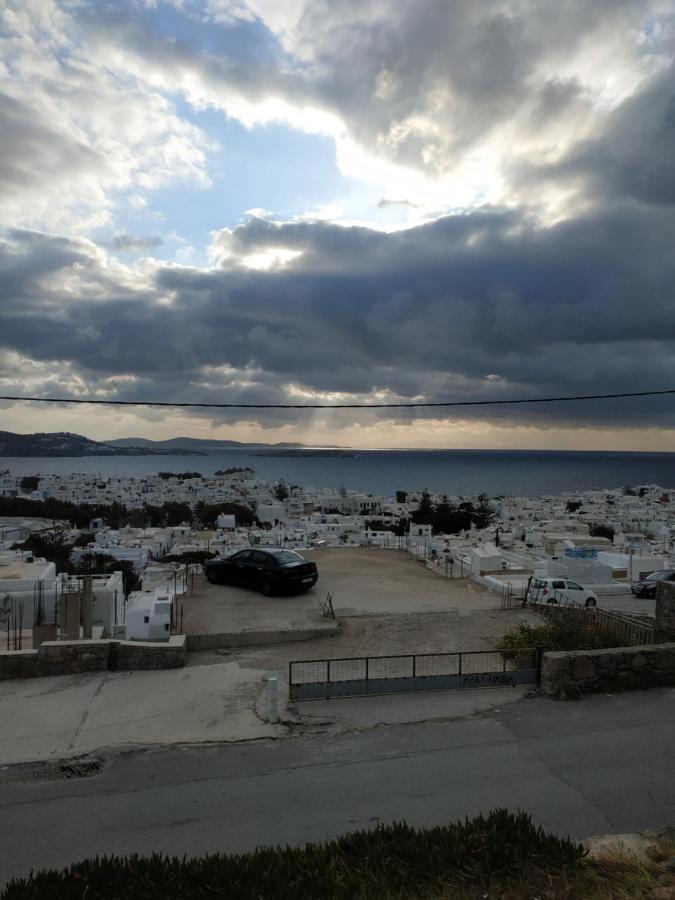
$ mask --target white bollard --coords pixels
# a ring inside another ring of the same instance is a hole
[[[272,676],[267,678],[267,717],[269,722],[273,724],[277,724],[279,719],[278,708],[278,681],[277,677]]]

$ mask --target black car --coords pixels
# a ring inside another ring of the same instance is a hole
[[[631,584],[631,592],[636,596],[648,598],[655,598],[657,584],[661,581],[675,581],[675,570],[660,570],[652,573],[642,580]]]
[[[311,589],[319,579],[316,563],[305,560],[299,553],[291,550],[275,548],[241,550],[223,559],[208,560],[205,564],[205,573],[209,582],[213,583],[242,585],[258,589],[266,596],[285,591],[299,591]]]

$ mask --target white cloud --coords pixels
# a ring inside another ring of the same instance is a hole
[[[137,190],[152,191],[171,183],[188,182],[197,187],[208,187],[207,154],[215,145],[202,131],[179,116],[169,98],[133,77],[113,72],[81,42],[77,22],[51,3],[11,3],[0,11],[4,34],[0,41],[0,51],[5,68],[0,106],[5,152],[0,162],[1,224],[58,228],[70,232],[85,232],[110,222],[119,192],[133,191],[131,205],[140,209],[147,201]]]

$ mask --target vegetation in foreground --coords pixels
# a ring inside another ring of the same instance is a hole
[[[553,651],[592,650],[609,648],[617,646],[617,639],[611,632],[600,627],[594,627],[587,622],[571,620],[552,620],[543,625],[535,626],[523,623],[505,633],[496,643],[496,648],[500,650],[511,650],[538,647]]]
[[[241,900],[349,900],[356,897],[365,900],[485,900],[531,900],[536,897],[549,900],[645,900],[672,886],[675,841],[672,830],[659,838],[644,859],[620,852],[590,860],[581,844],[550,835],[533,825],[528,814],[498,809],[487,815],[446,826],[416,829],[403,823],[348,834],[324,844],[309,844],[302,848],[259,849],[244,855],[211,855],[194,859],[154,856],[86,860],[61,871],[45,871],[7,884],[0,900],[25,900],[48,897],[52,900],[156,900],[207,897]]]
[[[277,898],[337,900],[341,898],[421,898],[487,895],[504,897],[519,880],[553,876],[571,879],[586,853],[580,844],[551,835],[534,826],[529,814],[498,809],[487,815],[444,826],[418,829],[402,823],[351,833],[329,842],[297,848],[260,849],[244,855],[211,855],[195,859],[155,856],[85,860],[62,871],[48,871],[8,883],[0,900],[49,897],[53,900],[85,897],[89,900],[140,898],[151,900],[162,898],[222,897],[252,900]]]

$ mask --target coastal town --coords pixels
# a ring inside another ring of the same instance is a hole
[[[441,724],[449,738],[474,749],[484,726],[494,730],[505,717],[512,729],[525,713],[553,738],[572,715],[569,705],[549,702],[596,694],[606,713],[591,706],[585,716],[609,715],[612,725],[648,693],[656,704],[675,677],[675,614],[672,489],[650,483],[542,497],[451,496],[406,486],[390,496],[376,496],[342,487],[304,486],[262,479],[247,467],[234,467],[205,478],[196,471],[129,477],[0,474],[0,780],[46,781],[107,778],[138,758],[144,784],[155,785],[159,754],[174,754],[181,784],[186,751],[199,755],[242,750],[288,755],[283,771],[292,771],[297,754],[321,745],[319,761],[343,740],[360,759],[360,747],[381,741],[376,767],[400,745],[414,747]],[[288,561],[310,573],[291,591],[268,591],[264,566]],[[483,777],[505,785],[503,732],[495,730]],[[216,577],[243,556],[255,571],[248,583]],[[514,798],[521,795],[532,776],[529,758],[513,783]],[[196,799],[192,788],[186,798],[176,791],[175,816]],[[49,845],[43,864],[59,865],[59,843]],[[637,700],[612,702],[614,692],[632,690]],[[255,800],[273,829],[277,813]],[[224,817],[219,794],[210,816]],[[302,773],[296,791],[307,790]],[[636,582],[649,589],[636,596]],[[359,777],[352,790],[365,790]],[[97,837],[96,853],[106,849]]]
[[[202,563],[251,547],[284,548],[348,559],[347,551],[359,548],[404,552],[438,576],[521,599],[532,576],[572,578],[603,596],[609,608],[651,614],[654,602],[631,597],[630,584],[673,565],[675,491],[654,484],[540,497],[445,496],[424,490],[400,489],[392,497],[376,496],[344,488],[300,486],[262,480],[250,468],[232,468],[204,478],[199,472],[169,473],[140,477],[69,475],[16,476],[7,471],[0,473],[0,501],[5,509],[49,510],[49,515],[6,515],[0,518],[0,595],[7,605],[21,603],[21,634],[46,615],[54,628],[61,596],[73,590],[74,580],[88,573],[96,577],[93,612],[88,634],[133,638],[163,636],[176,627],[176,604],[196,577],[201,579]],[[334,587],[321,580],[313,593],[320,596]]]

